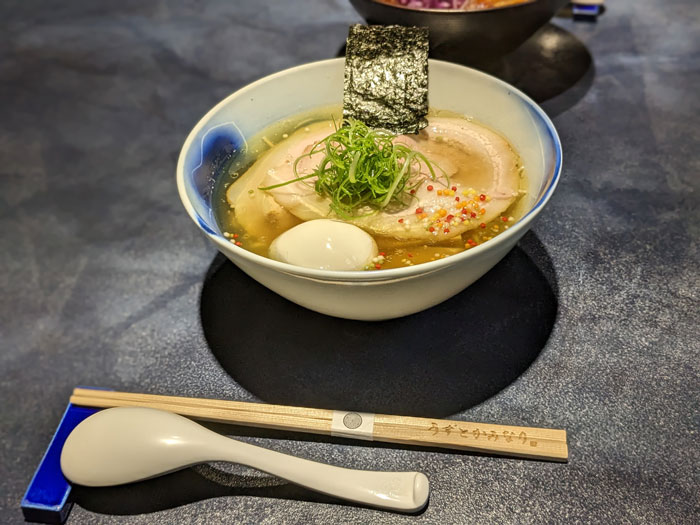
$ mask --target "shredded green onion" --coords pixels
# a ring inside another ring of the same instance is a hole
[[[432,181],[437,179],[433,165],[423,154],[395,141],[396,135],[387,130],[370,128],[358,120],[345,120],[340,128],[323,140],[315,144],[309,152],[296,159],[293,167],[295,178],[276,185],[258,188],[262,190],[269,190],[289,184],[314,178],[313,185],[318,195],[331,199],[331,209],[341,218],[346,219],[371,214],[390,207],[401,209],[407,207],[413,198],[410,192],[421,185],[427,177],[415,177],[421,173],[421,163],[427,167]],[[323,153],[324,156],[312,173],[300,174],[297,168],[301,159]]]

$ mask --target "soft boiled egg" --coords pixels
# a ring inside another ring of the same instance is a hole
[[[270,257],[279,261],[303,267],[326,270],[362,270],[377,256],[378,250],[376,243],[370,235],[360,228],[351,224],[329,219],[318,219],[305,222],[290,229],[275,238],[271,244],[269,250]]]

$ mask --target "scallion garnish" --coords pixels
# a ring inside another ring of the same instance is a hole
[[[394,142],[396,135],[387,130],[370,128],[359,120],[349,120],[325,139],[315,144],[309,152],[296,159],[293,167],[295,178],[280,184],[259,188],[263,190],[269,190],[289,184],[314,178],[313,185],[318,195],[331,199],[331,209],[341,218],[346,219],[371,214],[389,207],[399,209],[407,207],[412,199],[411,190],[415,190],[426,178],[437,179],[433,165],[422,153],[413,150],[404,144]],[[298,164],[304,158],[320,154],[324,155],[313,172],[305,174],[298,173]],[[421,172],[421,163],[427,167],[430,176],[417,177]]]

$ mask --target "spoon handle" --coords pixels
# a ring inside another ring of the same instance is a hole
[[[292,456],[235,440],[213,433],[217,438],[212,440],[210,450],[217,454],[217,460],[239,463],[265,472],[318,492],[359,503],[406,512],[418,511],[426,505],[429,494],[429,482],[426,476],[419,472],[392,472],[357,470],[339,467]]]

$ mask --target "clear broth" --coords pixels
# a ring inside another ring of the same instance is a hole
[[[226,192],[231,184],[237,183],[258,157],[295,132],[315,122],[335,119],[338,123],[342,118],[341,108],[337,106],[320,108],[285,119],[267,128],[249,140],[247,150],[232,159],[218,179],[214,189],[212,201],[215,218],[225,237],[235,244],[254,253],[267,257],[269,246],[277,235],[252,236],[236,221],[234,211],[227,201]],[[529,187],[525,171],[521,164],[519,189],[521,196],[497,218],[479,227],[452,238],[429,244],[424,242],[400,240],[373,235],[383,259],[366,269],[374,270],[405,267],[441,259],[464,251],[488,241],[505,231],[527,212],[528,199],[523,198]],[[430,142],[430,151],[450,157],[461,170],[468,170],[472,173],[485,171],[480,161],[453,147],[435,142]],[[472,120],[468,117],[443,110],[431,110],[429,116],[455,117]],[[299,219],[297,224],[304,222]]]

